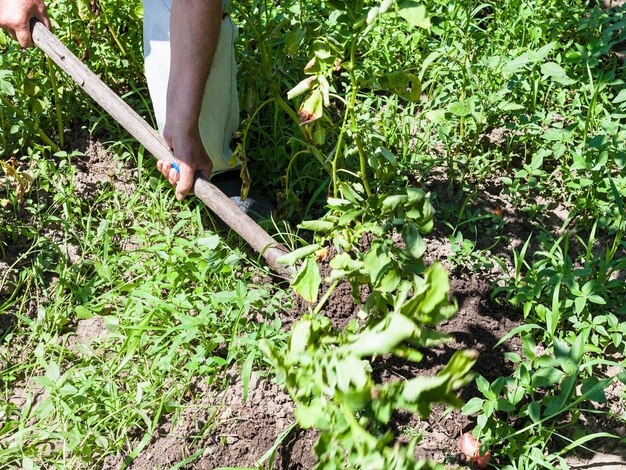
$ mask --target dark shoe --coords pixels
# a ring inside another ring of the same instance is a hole
[[[240,177],[238,170],[233,170],[216,175],[209,180],[245,212],[249,216],[256,221],[269,218],[272,212],[272,204],[253,190],[249,192],[248,196],[244,201],[241,197],[241,188],[243,183]]]

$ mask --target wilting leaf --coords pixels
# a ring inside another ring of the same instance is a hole
[[[318,77],[314,76],[309,76],[301,81],[294,87],[288,91],[287,96],[288,99],[292,99],[304,93],[312,88],[314,80]]]
[[[299,111],[299,117],[302,124],[307,124],[320,118],[323,114],[323,98],[320,90],[316,89],[311,93],[307,99],[302,102]]]

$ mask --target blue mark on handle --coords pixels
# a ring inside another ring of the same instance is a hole
[[[180,168],[178,164],[177,163],[173,161],[172,163],[171,161],[171,167],[176,170],[179,175],[180,175]]]

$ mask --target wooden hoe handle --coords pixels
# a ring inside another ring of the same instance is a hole
[[[31,21],[32,38],[35,44],[62,69],[92,98],[154,156],[159,160],[169,162],[174,161],[174,156],[161,136],[126,103],[92,72],[39,21]],[[225,223],[240,235],[252,248],[263,256],[268,264],[275,272],[288,278],[292,278],[292,271],[277,262],[278,258],[289,252],[287,248],[277,242],[220,190],[204,178],[196,176],[193,189],[196,196],[202,201]]]

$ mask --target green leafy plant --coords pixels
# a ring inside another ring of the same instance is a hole
[[[498,378],[490,383],[480,375],[476,380],[476,385],[482,397],[474,397],[463,406],[462,411],[470,416],[476,414],[477,425],[473,432],[483,442],[483,449],[491,449],[503,462],[510,462],[505,468],[526,468],[530,466],[549,468],[568,467],[563,456],[595,439],[611,438],[616,440],[620,437],[607,432],[578,433],[574,430],[590,404],[604,404],[607,400],[604,390],[618,380],[626,383],[626,373],[600,379],[594,375],[595,365],[612,363],[604,360],[591,360],[586,357],[588,332],[581,332],[571,343],[554,338],[550,349],[542,354],[537,352],[537,344],[529,330],[537,330],[539,326],[525,324],[509,333],[507,337],[521,333],[523,356],[513,352],[505,353],[505,357],[515,364],[515,370],[510,376]]]
[[[314,450],[319,460],[318,468],[403,468],[414,465],[413,455],[417,437],[407,446],[394,445],[394,435],[385,429],[394,410],[402,409],[417,413],[424,418],[428,417],[433,403],[443,402],[458,406],[462,404],[454,392],[471,380],[470,369],[477,357],[476,352],[466,351],[456,353],[447,365],[434,377],[416,377],[403,382],[377,383],[371,375],[375,358],[390,354],[409,361],[421,361],[421,349],[445,342],[449,338],[433,329],[436,324],[451,317],[457,308],[447,300],[449,288],[447,274],[440,265],[425,266],[422,259],[426,246],[421,234],[432,230],[434,212],[422,189],[407,188],[400,194],[366,197],[350,186],[344,184],[341,191],[343,198],[329,198],[330,211],[320,220],[303,222],[302,227],[314,230],[319,234],[318,243],[301,249],[283,258],[283,262],[293,264],[306,257],[293,284],[295,290],[312,302],[316,301],[321,281],[316,259],[331,246],[336,252],[330,261],[331,273],[327,281],[330,285],[312,313],[293,326],[288,344],[282,349],[266,343],[263,349],[297,406],[296,415],[301,426],[318,429],[322,434]],[[354,292],[360,292],[362,286],[367,286],[369,293],[359,316],[365,322],[362,328],[355,319],[344,331],[338,331],[327,318],[317,314],[341,280],[350,281]],[[435,468],[423,462],[424,468]]]
[[[535,253],[535,260],[527,268],[527,274],[510,279],[508,285],[495,289],[494,294],[505,293],[506,298],[514,305],[522,306],[525,318],[531,323],[546,326],[546,339],[559,333],[567,338],[567,331],[590,331],[590,344],[597,355],[601,356],[609,345],[620,351],[624,351],[624,340],[620,317],[624,315],[624,306],[618,299],[624,295],[624,283],[614,276],[626,264],[624,258],[616,257],[617,250],[623,247],[622,232],[618,231],[611,245],[598,254],[594,252],[594,233],[587,241],[585,251],[580,254],[578,259],[570,258],[570,245],[568,236],[564,235],[557,240],[542,236],[543,243],[548,245],[548,249]]]
[[[411,319],[400,313],[394,313],[370,328],[357,332],[355,324],[344,333],[337,332],[327,318],[315,316],[306,317],[293,326],[288,345],[282,350],[265,343],[262,348],[297,405],[296,417],[303,428],[314,428],[320,431],[320,437],[314,449],[319,462],[315,468],[445,468],[445,466],[427,462],[415,463],[414,451],[419,438],[414,438],[408,445],[397,445],[394,434],[384,429],[395,410],[402,409],[418,413],[426,419],[433,403],[446,402],[459,407],[459,400],[454,392],[472,379],[468,373],[476,358],[476,354],[471,352],[457,352],[442,371],[432,377],[417,377],[404,381],[377,383],[372,376],[372,360],[377,356],[392,353],[402,356],[420,356],[415,347],[433,345],[433,339]]]

